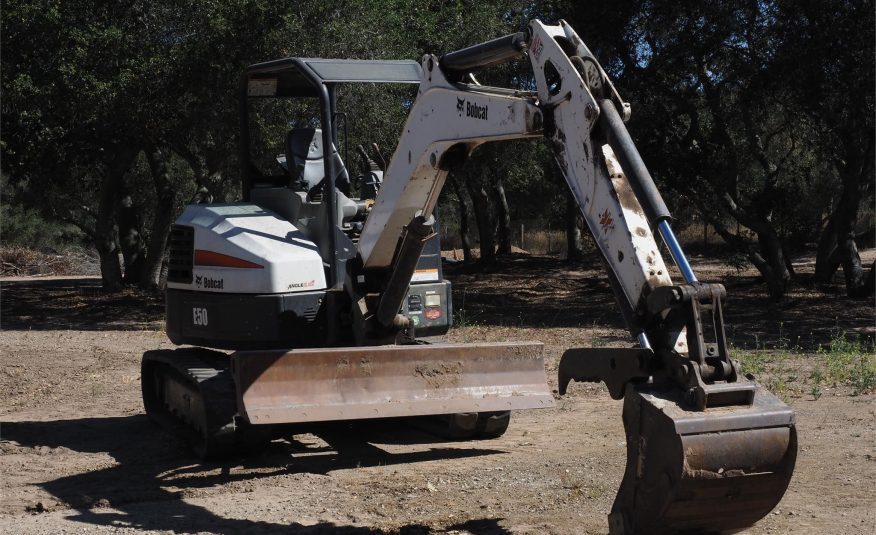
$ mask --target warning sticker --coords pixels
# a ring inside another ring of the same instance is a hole
[[[250,79],[248,83],[248,96],[254,97],[265,96],[274,96],[277,92],[277,78],[271,78],[269,79]]]
[[[600,224],[602,228],[602,232],[605,234],[614,229],[614,221],[608,209],[606,209],[600,216],[599,224]]]
[[[439,281],[438,269],[424,269],[422,270],[416,270],[411,278],[411,282],[416,282]]]

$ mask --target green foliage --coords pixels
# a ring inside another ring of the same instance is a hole
[[[748,374],[752,374],[755,376],[759,376],[765,372],[767,368],[767,364],[770,359],[769,355],[761,352],[751,351],[744,351],[740,350],[733,353],[733,357],[740,362],[742,372]]]
[[[755,350],[733,349],[733,358],[739,361],[743,373],[755,375],[770,390],[786,400],[807,391],[816,401],[822,396],[826,387],[849,389],[851,395],[856,396],[876,391],[876,351],[871,340],[865,340],[839,329],[834,329],[829,343],[819,347],[815,354],[804,351],[799,345],[781,336],[776,346],[768,348],[758,343]]]
[[[455,328],[462,329],[469,327],[477,326],[478,324],[477,317],[481,314],[477,312],[472,312],[472,310],[466,307],[465,300],[467,291],[463,290],[462,298],[460,302],[460,306],[454,307],[454,312],[453,324]]]
[[[73,226],[55,221],[46,219],[40,211],[21,202],[22,197],[28,194],[26,183],[20,183],[15,186],[9,184],[6,174],[1,174],[0,179],[0,242],[4,246],[18,246],[41,250],[60,250],[68,245],[81,241],[83,237],[81,232]]]
[[[853,390],[853,395],[858,395],[872,391],[876,386],[876,354],[872,347],[868,348],[859,338],[851,337],[841,330],[836,330],[828,346],[819,349],[819,353],[823,356],[827,373],[827,378],[835,384],[850,385]]]
[[[152,175],[141,154],[128,169],[114,170],[114,158],[125,150],[161,149],[170,167],[176,210],[199,188],[207,188],[217,201],[238,198],[237,123],[239,73],[249,64],[286,56],[376,59],[418,59],[425,53],[441,54],[522,29],[529,19],[569,20],[609,72],[622,96],[634,105],[630,129],[674,213],[682,219],[694,213],[720,227],[738,220],[744,231],[721,234],[741,254],[753,259],[780,244],[802,247],[816,238],[838,190],[838,171],[859,161],[873,130],[873,2],[730,2],[716,3],[618,2],[428,1],[398,0],[282,3],[245,0],[180,2],[176,0],[100,2],[33,0],[5,4],[0,17],[4,68],[2,72],[2,167],[11,185],[24,188],[3,215],[9,234],[25,236],[47,225],[27,225],[36,218],[73,223],[97,241],[112,228],[121,201],[134,207],[142,240],[149,240],[158,200]],[[550,149],[542,142],[488,144],[477,150],[457,178],[487,185],[502,179],[513,221],[543,220],[542,228],[563,228],[565,185],[553,167]],[[339,108],[348,113],[347,133],[351,160],[357,144],[378,143],[386,156],[392,155],[415,89],[360,86],[341,88]],[[265,147],[259,163],[272,172],[288,125],[307,120],[309,111],[284,103],[272,114],[253,123],[253,145]],[[527,61],[521,60],[477,74],[482,83],[531,90],[532,75]],[[445,192],[441,199],[443,218],[456,219],[456,195]],[[109,208],[99,206],[101,187],[119,187]],[[755,240],[775,234],[777,243]],[[774,270],[782,263],[766,257]]]
[[[810,392],[816,402],[822,396],[823,392],[821,388],[824,378],[824,376],[820,366],[816,366],[811,375],[810,379],[812,382],[812,386]]]
[[[81,238],[81,233],[74,228],[52,221],[46,221],[37,210],[20,205],[11,204],[2,206],[2,223],[0,223],[0,234],[4,246],[12,245],[25,246],[41,250],[48,249],[59,249]]]

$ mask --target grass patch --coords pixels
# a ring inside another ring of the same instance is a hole
[[[745,350],[733,352],[733,358],[739,361],[741,368],[743,374],[751,374],[758,376],[766,372],[769,357],[768,353],[762,352],[746,351]]]
[[[823,393],[821,386],[824,380],[824,375],[820,367],[821,366],[816,366],[810,376],[810,380],[812,384],[810,392],[816,402],[822,395]]]
[[[829,343],[819,347],[815,354],[803,350],[791,341],[780,337],[780,343],[773,349],[758,345],[756,350],[735,349],[730,352],[740,364],[742,373],[755,375],[765,387],[784,400],[807,393],[815,400],[820,399],[826,387],[836,388],[843,387],[850,388],[853,396],[876,392],[876,354],[871,341],[862,339],[856,335],[837,329],[832,335]]]
[[[848,337],[846,333],[838,330],[833,335],[828,345],[820,347],[818,351],[819,355],[824,361],[826,379],[835,385],[846,385],[852,387],[852,392],[855,396],[870,392],[876,389],[876,353],[858,338]]]
[[[476,319],[479,313],[474,313],[466,308],[466,290],[464,289],[462,294],[461,305],[453,310],[453,328],[464,328],[478,325]]]

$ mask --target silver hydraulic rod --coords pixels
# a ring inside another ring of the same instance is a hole
[[[658,225],[658,231],[667,245],[671,256],[676,265],[679,269],[686,283],[696,283],[697,279],[678,242],[667,220],[662,220]],[[651,349],[651,345],[647,335],[643,332],[637,333],[637,340],[640,346],[644,349]]]
[[[637,340],[640,346],[644,349],[651,349],[651,345],[647,336],[644,332],[640,332],[637,336]]]
[[[658,230],[669,250],[671,256],[676,265],[679,269],[686,283],[694,283],[698,281],[677,240],[667,220],[662,220],[658,225]]]

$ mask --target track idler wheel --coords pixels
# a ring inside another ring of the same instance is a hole
[[[627,461],[625,474],[609,518],[611,534],[734,532],[747,528],[769,513],[780,501],[789,483],[795,464],[797,449],[797,439],[793,412],[775,396],[757,385],[752,406],[728,406],[694,410],[683,402],[679,390],[663,391],[645,386],[629,386],[625,395],[623,417],[627,441]]]

